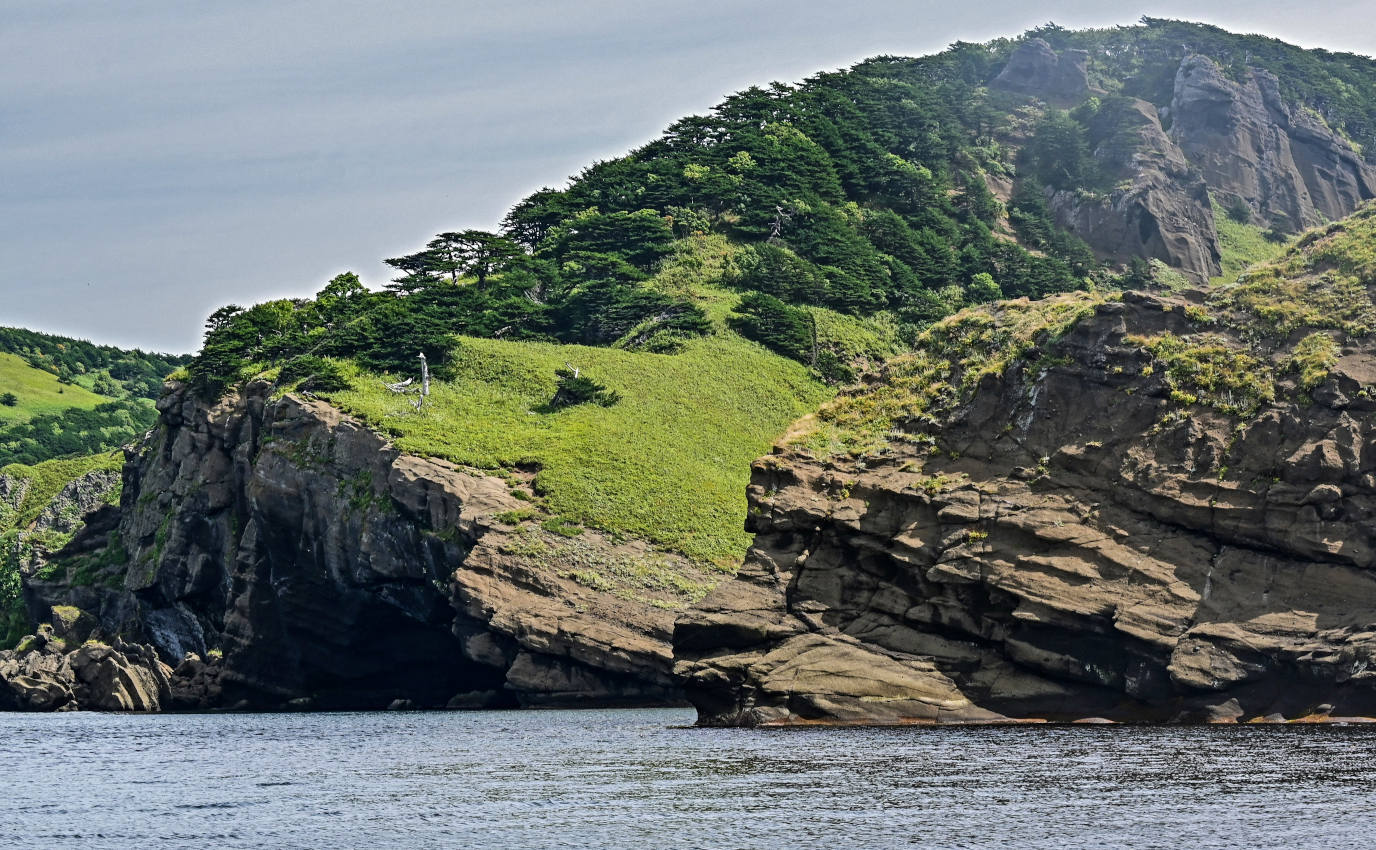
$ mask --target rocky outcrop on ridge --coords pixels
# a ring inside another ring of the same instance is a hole
[[[1118,179],[1119,186],[1103,196],[1064,190],[1051,195],[1050,206],[1059,224],[1083,239],[1101,255],[1118,258],[1142,257],[1159,259],[1199,284],[1221,273],[1221,258],[1207,183],[1163,131],[1155,107],[1143,100],[1134,100],[1123,121],[1137,140],[1135,145],[1106,146],[1095,154],[1104,168]]]
[[[1197,54],[1185,57],[1177,72],[1174,96],[1170,106],[1171,136],[1225,205],[1240,199],[1251,210],[1256,223],[1292,232],[1349,215],[1361,202],[1376,197],[1376,168],[1365,162],[1348,141],[1328,127],[1313,110],[1285,102],[1277,77],[1262,69],[1249,69],[1243,80],[1233,81],[1211,58]]]
[[[1069,100],[1078,100],[1089,92],[1088,71],[1088,52],[1083,50],[1068,50],[1059,54],[1042,38],[1032,38],[1024,41],[1015,49],[1004,68],[992,83],[996,87],[1023,94],[1031,94]]]
[[[289,708],[476,707],[666,703],[682,699],[669,670],[674,600],[621,592],[596,571],[664,566],[688,575],[698,569],[674,556],[586,531],[572,540],[525,521],[518,484],[435,460],[402,454],[380,436],[324,402],[293,396],[272,398],[269,385],[260,381],[239,394],[208,405],[181,387],[162,398],[160,427],[129,455],[121,510],[98,514],[62,555],[67,572],[48,580],[32,579],[26,590],[36,620],[68,608],[90,619],[93,638],[145,642],[171,670],[162,708]]]
[[[1341,227],[1308,240],[1291,266],[1304,266],[1304,277],[1260,274],[1254,284],[1186,298],[1128,293],[1118,300],[1069,299],[1076,321],[1039,334],[1018,330],[1026,303],[958,317],[941,327],[949,351],[973,345],[971,356],[906,372],[903,367],[836,409],[865,411],[891,404],[893,436],[886,447],[855,458],[816,459],[803,450],[785,449],[756,463],[749,492],[755,541],[737,580],[719,588],[681,618],[674,637],[678,667],[703,724],[974,722],[1041,719],[1241,720],[1376,714],[1376,359],[1369,331],[1376,268],[1337,261]],[[1347,313],[1320,314],[1263,296],[1280,293],[1300,304],[1331,304],[1333,279],[1346,280]],[[1004,362],[987,345],[1022,338],[1026,349]],[[1302,327],[1314,318],[1329,331]]]
[[[1210,197],[1229,210],[1240,202],[1251,212],[1252,223],[1290,233],[1344,217],[1376,194],[1376,169],[1309,107],[1287,101],[1274,74],[1250,67],[1242,80],[1234,81],[1209,56],[1189,54],[1179,63],[1171,102],[1157,105],[1136,98],[1122,117],[1121,131],[1093,153],[1114,188],[1101,192],[1065,191],[1050,193],[1049,203],[1058,223],[1084,240],[1100,255],[1123,263],[1134,256],[1159,259],[1201,285],[1220,273],[1220,253]],[[1075,106],[1092,94],[1087,75],[1088,56],[1082,51],[1056,52],[1041,38],[1021,42],[992,86],[1042,99],[1054,106]]]

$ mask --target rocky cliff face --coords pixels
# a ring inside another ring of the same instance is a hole
[[[1062,190],[1051,195],[1050,206],[1059,224],[1077,235],[1102,255],[1121,259],[1136,257],[1160,259],[1199,284],[1221,273],[1220,253],[1208,185],[1162,129],[1155,106],[1137,99],[1126,113],[1128,132],[1135,136],[1135,145],[1107,147],[1095,153],[1104,168],[1118,180],[1119,186],[1104,196]]]
[[[1121,130],[1136,140],[1126,147],[1118,136],[1093,153],[1116,187],[1107,192],[1062,191],[1050,195],[1050,206],[1059,224],[1083,239],[1100,255],[1124,262],[1133,257],[1159,258],[1200,285],[1220,273],[1220,254],[1210,197],[1229,209],[1240,201],[1250,211],[1253,224],[1290,233],[1347,216],[1376,193],[1376,169],[1311,109],[1285,100],[1277,77],[1262,69],[1248,69],[1244,80],[1231,80],[1210,57],[1191,53],[1178,65],[1172,101],[1158,105],[1136,99]],[[1046,100],[1051,106],[1075,106],[1094,93],[1088,82],[1088,57],[1080,50],[1057,54],[1042,38],[1023,41],[993,83],[993,87]]]
[[[1015,49],[1004,68],[992,83],[996,87],[1019,93],[1045,96],[1064,100],[1077,101],[1089,92],[1088,71],[1088,52],[1083,50],[1069,50],[1059,55],[1046,40],[1039,38],[1032,38],[1024,41]]]
[[[1361,202],[1376,197],[1376,169],[1366,163],[1346,140],[1331,130],[1313,110],[1284,102],[1277,77],[1263,70],[1250,68],[1243,80],[1233,81],[1209,56],[1193,55],[1184,58],[1177,73],[1174,96],[1169,109],[1172,137],[1225,205],[1240,199],[1251,210],[1256,223],[1292,232],[1349,215]]]
[[[1341,227],[1309,240],[1285,274],[1263,274],[1252,284],[1186,299],[1135,294],[1095,305],[1088,297],[1075,307],[1085,313],[1064,336],[1032,335],[1020,356],[989,369],[988,341],[1015,335],[1021,305],[947,321],[945,346],[974,345],[971,357],[888,378],[843,404],[843,409],[868,411],[897,399],[889,446],[857,458],[817,459],[786,449],[755,464],[749,499],[756,540],[734,587],[724,585],[680,619],[674,638],[678,665],[703,724],[967,722],[1012,719],[1222,720],[1376,713],[1376,349],[1371,342],[1373,268],[1337,260]],[[1342,280],[1353,311],[1324,317],[1299,305],[1331,303],[1333,279]],[[967,389],[924,409],[921,398],[942,397],[941,380]],[[1330,329],[1305,331],[1306,318]]]
[[[64,553],[65,572],[29,584],[30,607],[41,622],[69,609],[87,619],[81,639],[141,641],[171,670],[160,707],[473,707],[551,704],[663,703],[681,699],[670,674],[669,640],[677,599],[650,591],[632,595],[589,572],[675,559],[628,543],[614,543],[591,531],[570,540],[523,521],[520,483],[397,452],[381,437],[320,401],[270,397],[268,384],[260,383],[211,406],[179,387],[160,401],[161,421],[144,445],[130,453],[121,508],[98,516]],[[695,567],[675,561],[671,567],[691,575]]]

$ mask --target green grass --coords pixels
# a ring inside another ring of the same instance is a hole
[[[1351,337],[1364,337],[1376,328],[1376,305],[1369,286],[1376,277],[1376,206],[1368,204],[1343,220],[1306,232],[1275,260],[1250,270],[1233,284],[1218,288],[1211,299],[1211,308],[1234,311],[1233,323],[1248,322],[1256,333],[1283,340],[1303,328],[1335,330]]]
[[[679,353],[671,355],[628,352],[616,349],[465,338],[456,352],[453,380],[435,382],[428,409],[416,415],[406,397],[392,395],[375,375],[357,375],[352,390],[328,394],[333,403],[392,435],[401,450],[486,469],[531,465],[540,469],[533,484],[561,528],[571,533],[576,524],[643,539],[698,561],[728,567],[738,563],[750,539],[743,530],[750,465],[792,422],[821,403],[830,392],[802,366],[730,333],[687,341]],[[555,370],[569,363],[622,396],[615,406],[582,405],[553,412],[542,412],[555,391]]]
[[[119,470],[124,460],[120,451],[67,460],[53,460],[32,466],[10,464],[0,469],[0,475],[27,480],[29,485],[23,499],[17,506],[0,500],[0,649],[11,647],[32,628],[21,594],[20,563],[38,546],[50,552],[57,550],[71,538],[70,534],[50,530],[41,532],[26,531],[42,512],[70,481],[97,469]],[[118,498],[118,485],[111,496]]]
[[[1276,259],[1285,251],[1288,243],[1271,241],[1265,237],[1263,229],[1257,226],[1238,222],[1229,217],[1226,211],[1215,200],[1213,207],[1215,222],[1221,253],[1222,274],[1210,280],[1212,285],[1231,283],[1250,267]]]
[[[881,382],[844,393],[821,408],[815,417],[791,436],[790,443],[807,449],[821,458],[841,454],[860,455],[881,450],[894,438],[907,438],[896,430],[902,421],[916,417],[931,416],[968,397],[985,376],[1001,374],[1033,347],[1060,337],[1108,298],[1102,294],[1081,292],[1058,295],[1040,300],[1003,301],[967,309],[932,325],[920,336],[913,353],[900,355],[887,362]]]
[[[0,394],[11,392],[17,396],[18,404],[13,407],[0,405],[0,425],[27,421],[35,416],[56,413],[72,408],[89,409],[111,400],[76,385],[62,385],[52,373],[35,368],[15,354],[0,353]]]
[[[119,471],[123,465],[123,454],[117,451],[103,454],[70,459],[51,460],[32,466],[21,464],[11,464],[0,468],[0,475],[29,480],[29,487],[15,514],[8,517],[4,507],[0,505],[0,531],[26,527],[35,521],[43,510],[61,491],[71,481],[95,470]]]
[[[1168,333],[1151,336],[1130,335],[1123,338],[1124,343],[1138,346],[1152,356],[1154,363],[1162,366],[1172,400],[1183,405],[1199,404],[1214,407],[1228,414],[1250,416],[1261,406],[1275,399],[1273,371],[1268,364],[1238,347],[1236,343],[1220,336],[1205,334],[1184,338]]]

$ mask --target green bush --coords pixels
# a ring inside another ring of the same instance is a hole
[[[555,394],[549,403],[550,408],[556,410],[582,404],[593,403],[603,407],[610,407],[620,401],[620,394],[574,370],[566,369],[557,369],[555,373],[557,380],[557,388]]]

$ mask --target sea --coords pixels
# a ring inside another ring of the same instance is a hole
[[[1361,726],[1172,727],[1082,726],[736,729],[694,729],[691,709],[650,710],[174,715],[0,714],[0,770],[9,789],[0,798],[0,846],[30,848],[638,848],[1049,848],[1376,848],[1376,728]]]

